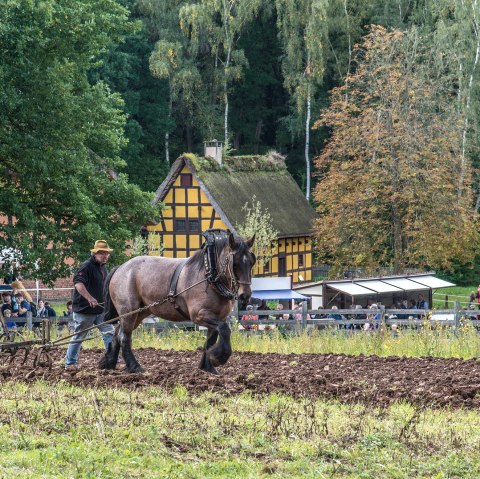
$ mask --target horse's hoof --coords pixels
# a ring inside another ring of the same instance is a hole
[[[125,367],[124,370],[125,372],[130,373],[144,373],[145,371],[145,369],[139,365],[131,368]]]
[[[200,370],[204,371],[213,375],[219,375],[219,373],[216,368],[212,366],[208,367],[204,366],[205,367],[200,366]]]

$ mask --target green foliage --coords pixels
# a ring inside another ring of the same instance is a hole
[[[242,208],[245,213],[244,223],[236,226],[237,231],[243,238],[250,238],[255,234],[255,241],[253,247],[253,251],[259,261],[261,261],[265,264],[269,261],[272,255],[271,243],[277,239],[278,233],[273,226],[270,212],[262,207],[261,202],[257,200],[254,194],[250,203],[246,203]]]
[[[128,11],[112,0],[91,1],[63,0],[46,0],[42,2],[7,0],[0,12],[0,50],[2,54],[0,62],[0,216],[7,216],[11,222],[1,227],[4,244],[22,251],[22,261],[19,273],[25,277],[37,277],[48,282],[69,274],[68,257],[78,261],[85,258],[95,239],[105,238],[115,247],[115,261],[122,261],[125,243],[145,220],[155,216],[155,208],[149,204],[151,197],[130,184],[124,173],[115,173],[125,166],[119,155],[126,143],[123,133],[125,121],[122,99],[102,82],[89,84],[87,73],[97,65],[98,58],[136,27],[128,19]]]

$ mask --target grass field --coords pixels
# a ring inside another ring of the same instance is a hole
[[[480,474],[480,420],[477,412],[456,410],[420,410],[404,404],[378,409],[344,405],[333,402],[305,400],[295,401],[287,397],[275,395],[258,398],[247,395],[225,398],[208,392],[192,398],[181,386],[169,394],[156,388],[139,391],[83,389],[60,383],[54,388],[40,381],[30,386],[17,383],[3,382],[0,387],[3,400],[0,404],[2,422],[0,472],[2,478],[223,478],[461,478],[478,478]]]
[[[40,381],[27,385],[3,379],[0,383],[0,429],[0,478],[7,478],[216,478],[316,478],[413,479],[480,478],[480,416],[477,411],[419,408],[403,403],[388,407],[353,406],[325,400],[297,400],[276,394],[259,397],[248,394],[226,397],[211,393],[192,396],[181,386],[169,392],[159,388],[132,391],[117,389],[79,388],[60,382],[54,386]],[[265,334],[247,335],[235,330],[232,334],[233,351],[292,353],[333,353],[478,358],[480,354],[480,338],[472,326],[465,323],[458,331],[426,325],[418,330],[405,330],[395,337],[387,330],[374,334],[360,332],[355,334],[334,329],[287,337],[276,331]],[[193,350],[204,344],[205,336],[200,332],[171,331],[160,336],[141,329],[135,332],[134,347]],[[469,296],[470,288],[454,288],[448,294]],[[99,339],[84,345],[101,347]]]

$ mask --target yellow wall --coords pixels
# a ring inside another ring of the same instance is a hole
[[[190,256],[200,247],[203,242],[202,232],[210,228],[219,228],[226,229],[227,227],[208,200],[195,178],[191,176],[192,184],[188,187],[181,186],[181,174],[191,174],[190,170],[185,166],[174,182],[163,201],[165,208],[162,213],[162,220],[156,226],[148,226],[149,233],[149,254],[170,257],[184,258]],[[254,276],[278,276],[280,258],[284,256],[287,276],[292,276],[294,283],[299,282],[299,274],[305,282],[311,280],[312,254],[312,242],[310,237],[299,237],[297,238],[285,238],[277,240],[272,243],[272,256],[269,262],[269,271],[265,271],[262,260],[258,261],[254,268]],[[184,222],[186,230],[179,231],[179,221]],[[304,266],[299,266],[299,254],[303,255]]]

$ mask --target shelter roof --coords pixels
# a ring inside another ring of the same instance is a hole
[[[189,154],[182,156],[175,161],[167,177],[157,190],[155,198],[156,203],[162,201],[170,188],[182,170],[186,165],[192,172],[200,186],[227,226],[235,232],[237,225],[242,224],[244,217],[243,205],[251,202],[253,195],[271,215],[273,227],[279,232],[278,237],[306,236],[311,234],[315,212],[294,180],[287,170],[283,157],[278,154],[273,153],[266,156],[247,156],[226,158],[222,165],[209,158],[199,158]]]

